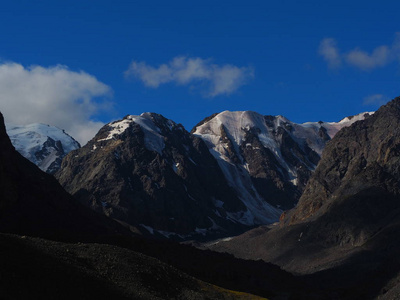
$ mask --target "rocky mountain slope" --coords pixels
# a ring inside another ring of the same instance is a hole
[[[340,129],[369,114],[364,114],[336,123],[314,123],[296,124],[282,117],[263,116],[253,112],[224,112],[208,118],[199,124],[190,135],[183,126],[154,113],[145,113],[139,116],[128,115],[124,119],[105,125],[90,142],[79,150],[71,152],[64,160],[61,169],[56,176],[65,189],[86,205],[111,217],[135,226],[140,225],[144,231],[153,235],[186,239],[223,236],[238,233],[259,224],[269,224],[277,221],[283,210],[293,207],[318,161],[325,143]]]
[[[344,119],[338,123],[314,122],[299,124],[294,123],[282,116],[265,116],[249,111],[242,111],[234,112],[226,111],[207,118],[196,126],[191,132],[203,139],[218,162],[228,182],[246,206],[253,219],[249,218],[251,224],[267,224],[277,220],[282,211],[292,208],[297,202],[309,178],[316,167],[325,144],[342,128],[370,115],[372,113],[364,113]]]
[[[131,250],[110,245],[94,244],[68,244],[35,238],[0,234],[0,254],[8,254],[0,256],[0,288],[2,292],[2,299],[91,299],[95,298],[106,299],[233,299],[266,299],[251,294],[224,289],[194,278],[154,258],[149,257]]]
[[[202,140],[188,133],[183,126],[154,113],[146,113],[139,116],[128,116],[121,120],[104,126],[95,137],[80,149],[72,152],[64,159],[61,169],[56,176],[65,189],[85,204],[112,217],[132,225],[141,225],[144,231],[158,236],[175,237],[185,239],[208,234],[223,234],[244,230],[245,226],[235,221],[246,208],[228,185],[217,163]]]
[[[105,297],[115,299],[258,299],[258,297],[237,291],[246,290],[270,297],[282,299],[282,296],[315,294],[316,291],[275,266],[259,262],[246,262],[227,255],[202,251],[169,241],[147,240],[132,234],[117,223],[82,206],[63,190],[53,177],[43,172],[17,152],[7,136],[1,113],[0,115],[0,217],[0,287],[2,299],[59,299]],[[185,274],[189,273],[201,279],[225,286],[228,290],[201,281]]]
[[[327,145],[318,166],[307,185],[297,207],[287,213],[279,225],[272,228],[262,227],[227,241],[214,243],[211,248],[221,251],[227,251],[244,258],[258,259],[273,262],[292,272],[307,274],[308,278],[337,294],[340,299],[354,299],[355,295],[367,299],[397,299],[400,294],[399,280],[400,264],[398,253],[400,246],[400,160],[399,156],[400,142],[400,98],[396,98],[381,108],[372,116],[340,131]]]
[[[42,170],[48,173],[53,174],[60,168],[61,162],[65,155],[71,151],[80,148],[80,144],[63,130],[53,126],[36,123],[22,126],[18,125],[6,124],[7,132],[13,145],[19,153],[35,164]]]

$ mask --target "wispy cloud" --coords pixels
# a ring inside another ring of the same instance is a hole
[[[386,104],[390,99],[390,98],[381,94],[375,94],[367,96],[363,100],[363,104],[366,105],[371,105],[380,106]]]
[[[321,41],[318,51],[318,52],[324,59],[329,64],[327,65],[331,68],[337,68],[341,66],[342,62],[341,56],[340,56],[336,41],[332,38],[326,38]]]
[[[93,117],[103,109],[109,108],[113,104],[108,100],[111,93],[111,88],[85,72],[75,72],[62,65],[50,67],[33,66],[26,68],[20,64],[11,62],[0,64],[0,108],[7,122],[17,124],[26,124],[38,122],[53,125],[65,130],[84,145],[94,135],[104,123],[93,120]]]
[[[330,68],[338,68],[344,60],[349,65],[353,66],[361,70],[366,71],[385,66],[396,61],[400,63],[400,33],[396,33],[394,41],[391,45],[382,45],[375,48],[369,53],[363,50],[358,47],[345,53],[341,53],[334,38],[326,38],[321,41],[318,52],[327,62]]]
[[[212,63],[211,59],[204,59],[197,57],[191,58],[183,56],[173,58],[170,62],[155,67],[151,66],[144,62],[133,61],[125,73],[126,77],[133,77],[142,81],[147,87],[156,88],[163,84],[170,83],[174,83],[178,85],[182,85],[205,84],[206,88],[205,95],[210,97],[214,97],[220,95],[228,95],[234,92],[240,87],[245,84],[254,77],[253,67],[238,67],[230,64],[220,65]]]
[[[371,70],[378,67],[382,67],[386,65],[390,62],[391,50],[388,46],[381,46],[374,49],[371,54],[368,53],[359,49],[355,49],[351,51],[346,55],[346,59],[348,63],[363,70]]]

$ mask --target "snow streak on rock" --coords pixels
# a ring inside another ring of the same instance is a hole
[[[326,142],[332,138],[340,129],[366,117],[372,113],[365,113],[352,117],[348,117],[337,123],[311,122],[300,124],[293,123],[283,116],[264,116],[252,111],[239,111],[235,112],[225,111],[209,118],[204,122],[196,127],[193,133],[203,139],[208,146],[211,153],[217,160],[228,182],[236,191],[249,211],[229,216],[244,224],[266,224],[276,221],[283,209],[288,209],[296,203],[311,173],[315,168]]]

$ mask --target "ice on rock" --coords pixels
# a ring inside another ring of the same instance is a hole
[[[151,117],[151,113],[144,113],[139,116],[135,115],[130,115],[120,121],[118,121],[108,124],[111,129],[107,137],[103,139],[98,140],[98,142],[112,139],[116,136],[121,135],[127,129],[132,122],[138,124],[142,129],[144,133],[144,139],[146,148],[151,151],[156,151],[161,155],[163,150],[165,146],[163,136],[160,134],[161,130],[154,123]],[[167,125],[172,126],[170,123]]]
[[[47,171],[56,159],[60,157],[60,154],[57,149],[51,147],[46,144],[50,138],[55,142],[60,142],[62,146],[62,149],[65,155],[71,151],[79,148],[80,147],[79,143],[70,136],[63,130],[53,126],[37,123],[26,125],[16,125],[8,123],[6,126],[7,132],[13,145],[17,151],[44,171]],[[44,157],[39,156],[36,154],[44,150],[48,154]]]

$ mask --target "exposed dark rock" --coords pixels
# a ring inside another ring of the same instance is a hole
[[[227,213],[245,209],[242,203],[229,187],[217,163],[202,140],[188,133],[183,127],[157,114],[152,113],[134,117],[127,117],[119,123],[104,126],[90,142],[79,150],[71,152],[64,160],[61,169],[56,175],[63,186],[81,202],[106,215],[132,225],[145,224],[150,232],[160,236],[164,235],[178,238],[201,237],[206,234],[226,235],[230,232],[242,231],[245,227],[226,218]],[[109,132],[126,121],[126,129],[111,137]],[[149,122],[141,126],[142,122]]]
[[[94,212],[78,203],[60,187],[53,177],[41,171],[34,165],[15,151],[5,131],[1,113],[0,115],[0,206],[0,287],[2,299],[69,299],[73,298],[156,299],[174,298],[185,299],[257,299],[258,297],[237,291],[251,291],[269,298],[274,297],[278,299],[292,295],[306,297],[317,292],[305,283],[299,282],[291,275],[270,264],[238,260],[229,255],[201,251],[192,247],[167,241],[148,240],[135,236],[115,222]],[[170,264],[197,277],[229,288],[231,291],[200,281],[170,266]],[[158,257],[163,263],[140,253]],[[60,241],[56,242],[42,239],[42,237]]]
[[[212,245],[213,249],[234,253],[239,257],[250,259],[263,259],[277,264],[289,271],[307,275],[302,277],[312,281],[338,299],[352,299],[356,298],[369,299],[395,299],[399,297],[398,275],[400,268],[398,254],[400,247],[400,136],[400,98],[396,98],[378,110],[375,114],[340,131],[326,146],[317,168],[308,183],[297,207],[284,215],[279,225],[272,228],[257,229],[229,241]]]

